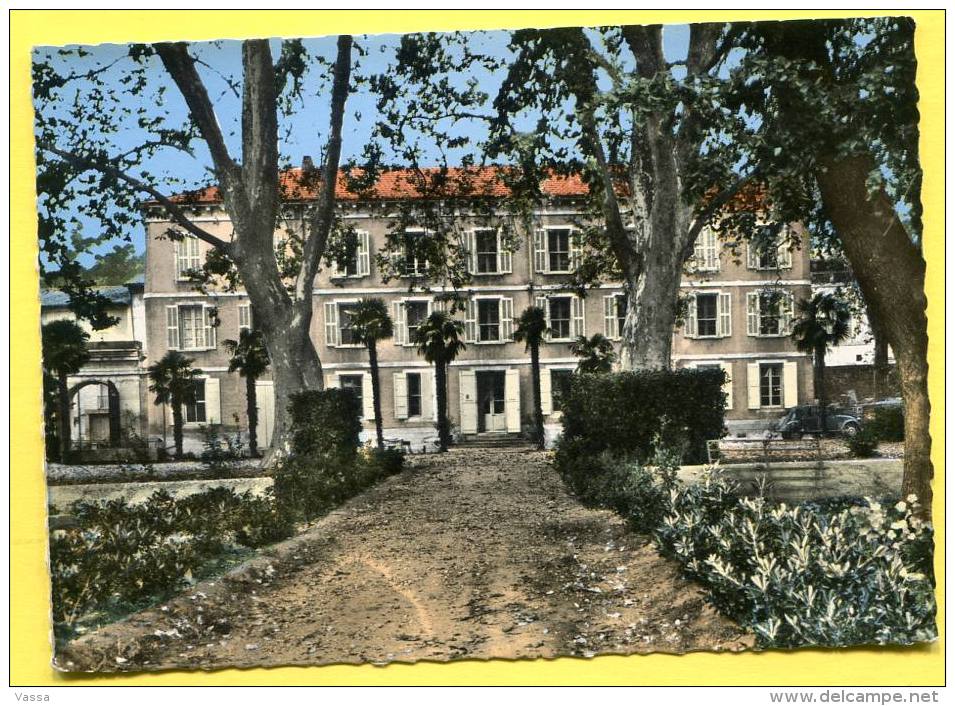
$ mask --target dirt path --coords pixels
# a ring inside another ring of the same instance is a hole
[[[70,670],[127,670],[363,662],[544,657],[659,651],[678,652],[703,649],[740,649],[752,644],[752,638],[704,603],[700,589],[679,577],[675,564],[659,557],[645,538],[630,534],[621,520],[610,512],[586,509],[569,496],[542,452],[488,449],[412,458],[409,470],[352,500],[304,534],[272,549],[243,570],[219,580],[198,585],[163,606],[136,615],[73,642],[56,658],[59,667]]]

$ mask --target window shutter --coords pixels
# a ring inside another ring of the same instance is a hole
[[[789,335],[791,331],[793,314],[793,296],[791,292],[784,292],[780,302],[780,318],[779,325],[780,335]]]
[[[429,420],[436,418],[436,395],[433,380],[433,372],[430,370],[421,370],[421,415],[422,419]]]
[[[789,246],[788,240],[779,246],[777,256],[777,260],[779,269],[790,269],[792,266],[792,251]]]
[[[358,234],[358,275],[364,277],[370,275],[370,244],[369,233],[361,230]]]
[[[550,368],[541,368],[540,373],[541,404],[542,414],[546,416],[553,414],[552,384]]]
[[[251,313],[250,304],[246,303],[242,303],[238,305],[238,330],[240,334],[245,329],[251,330]]]
[[[608,339],[615,340],[619,338],[616,301],[616,295],[603,296],[604,320],[604,334]]]
[[[498,250],[498,271],[502,274],[508,274],[512,273],[512,252],[507,248],[501,233],[498,232],[497,240]]]
[[[731,362],[720,362],[720,365],[726,377],[726,381],[724,384],[723,389],[726,395],[725,411],[732,411],[733,407],[733,379],[732,381],[733,365]]]
[[[581,236],[579,231],[572,230],[569,235],[570,261],[570,267],[572,271],[576,271],[580,266],[582,259],[582,249]]]
[[[720,293],[718,298],[719,314],[719,335],[723,337],[728,337],[732,335],[731,297],[731,293]]]
[[[503,341],[508,341],[513,339],[513,298],[502,298],[500,301],[501,332]]]
[[[205,347],[209,349],[216,349],[217,341],[217,333],[215,323],[215,308],[210,306],[204,306],[203,310],[204,316],[203,323]]]
[[[394,404],[395,418],[401,420],[407,419],[408,415],[407,402],[407,382],[406,373],[402,372],[398,372],[393,375],[394,387]]]
[[[465,338],[466,342],[473,343],[477,341],[477,325],[476,314],[477,306],[476,301],[472,298],[466,299],[465,316]]]
[[[547,298],[543,296],[539,296],[535,298],[535,306],[543,310],[545,314],[545,319],[548,330],[551,325],[551,321]],[[549,340],[551,336],[549,332],[544,335],[544,340]]]
[[[783,367],[783,407],[788,408],[798,405],[798,374],[796,362],[784,362]]]
[[[586,334],[585,321],[584,300],[577,296],[573,296],[571,301],[572,317],[572,328],[574,336],[583,336]]]
[[[205,392],[206,420],[208,424],[221,424],[221,413],[220,382],[218,378],[209,377],[205,379]]]
[[[325,377],[326,389],[336,389],[340,388],[340,381],[338,373],[328,373]]]
[[[747,335],[752,336],[759,336],[759,292],[749,292],[747,295]]]
[[[460,410],[461,432],[465,434],[473,434],[477,432],[477,398],[476,375],[473,370],[460,370],[459,375],[459,394]]]
[[[180,347],[179,324],[178,305],[166,306],[167,338],[167,347],[171,350],[176,350]]]
[[[703,241],[705,232],[704,229],[698,236],[694,245],[693,260],[692,265],[694,269],[705,269],[705,254]]]
[[[508,433],[519,433],[521,430],[521,411],[520,388],[519,370],[515,369],[508,369],[505,375],[505,420]]]
[[[758,253],[751,243],[747,243],[747,267],[750,269],[758,269],[759,267]]]
[[[476,236],[474,230],[467,230],[464,234],[464,247],[467,265],[467,271],[472,275],[478,273],[476,243]]]
[[[758,363],[747,364],[747,380],[748,402],[748,409],[754,410],[760,408],[760,367]]]
[[[405,345],[411,342],[407,340],[407,331],[405,323],[405,311],[404,304],[401,300],[393,302],[393,337],[395,345]]]
[[[174,252],[175,274],[177,280],[182,278],[184,269],[182,265],[183,261],[183,256],[182,241],[178,240],[174,240],[173,243]]]
[[[548,273],[547,246],[546,231],[543,229],[536,229],[534,236],[534,254],[535,272],[540,273]]]
[[[693,293],[688,296],[687,305],[687,312],[684,329],[684,336],[687,338],[695,338],[698,332],[697,321],[697,307],[696,294]]]
[[[339,346],[338,311],[337,306],[335,302],[326,302],[324,306],[325,314],[325,324],[326,346],[331,347]]]
[[[373,421],[375,417],[374,412],[374,404],[373,393],[372,378],[370,373],[363,373],[362,382],[362,393],[363,415],[365,419]]]

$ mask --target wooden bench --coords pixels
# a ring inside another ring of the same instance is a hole
[[[709,464],[719,463],[757,463],[762,465],[765,469],[769,469],[773,461],[777,462],[796,461],[810,461],[819,469],[823,468],[822,449],[821,439],[813,437],[800,440],[784,440],[777,438],[747,439],[720,439],[707,441],[707,455]],[[732,452],[735,448],[744,451],[746,457],[742,460],[732,461]]]

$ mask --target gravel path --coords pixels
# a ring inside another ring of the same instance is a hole
[[[633,535],[613,513],[585,508],[568,495],[544,453],[506,449],[471,449],[411,458],[409,469],[350,501],[303,534],[263,552],[261,557],[216,581],[199,584],[173,600],[76,640],[58,652],[55,665],[68,671],[133,671],[156,669],[433,660],[547,657],[659,651],[736,650],[752,646],[752,637],[704,603],[701,589],[680,577],[675,564],[660,557],[645,537]]]

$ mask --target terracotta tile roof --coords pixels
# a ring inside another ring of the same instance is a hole
[[[444,174],[438,168],[429,168],[420,173],[405,169],[384,171],[371,189],[360,192],[350,189],[344,172],[340,172],[335,198],[340,201],[379,200],[399,200],[432,197],[436,198],[454,195],[474,197],[507,197],[511,192],[501,178],[504,172],[502,167],[481,167],[477,168],[450,168]],[[319,170],[306,173],[299,167],[283,171],[280,177],[280,187],[284,200],[301,201],[315,198],[319,184]],[[552,175],[543,180],[541,187],[545,195],[555,197],[580,197],[588,195],[588,188],[579,175],[564,176]],[[197,190],[180,193],[173,197],[174,202],[194,204],[212,204],[221,202],[218,186],[208,186]],[[147,205],[157,205],[151,201]]]

